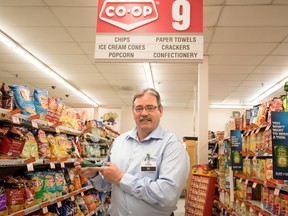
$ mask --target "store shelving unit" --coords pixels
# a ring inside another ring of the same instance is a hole
[[[5,124],[23,126],[31,130],[39,129],[56,134],[66,134],[73,137],[85,136],[88,140],[88,138],[103,149],[102,154],[96,158],[85,158],[86,160],[98,162],[103,160],[106,156],[107,151],[110,147],[106,146],[118,135],[113,133],[115,132],[109,130],[106,137],[94,137],[94,135],[89,133],[85,134],[81,131],[62,126],[61,124],[55,124],[38,119],[37,116],[29,117],[21,114],[18,108],[12,111],[0,108],[0,122]],[[70,158],[59,158],[41,159],[29,158],[21,159],[23,158],[0,159],[0,166],[1,170],[0,177],[12,176],[26,171],[30,172],[35,170],[44,169],[57,170],[68,167],[72,168],[76,159],[72,157]],[[60,205],[61,202],[69,199],[73,201],[77,195],[84,196],[84,193],[94,189],[91,185],[77,190],[68,192],[69,193],[46,202],[40,203],[28,208],[15,212],[9,215],[28,215],[42,209],[44,214],[48,207],[56,203]],[[90,212],[86,215],[105,215],[108,207],[108,203],[103,203],[94,211]]]

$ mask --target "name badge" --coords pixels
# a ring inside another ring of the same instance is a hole
[[[141,171],[148,172],[156,172],[156,161],[152,159],[151,158],[149,153],[147,153],[146,157],[144,159],[141,163]]]
[[[151,160],[147,161],[142,161],[141,166],[141,171],[150,172],[156,172],[156,161],[152,161]]]

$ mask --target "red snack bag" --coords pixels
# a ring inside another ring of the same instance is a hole
[[[40,160],[41,159],[49,159],[51,156],[49,145],[46,134],[45,133],[43,130],[38,130],[38,132],[36,136],[36,140],[38,145],[38,151]]]
[[[8,158],[18,158],[20,155],[23,149],[25,141],[25,138],[23,134],[13,126],[12,126],[2,140],[1,138],[0,141],[0,152],[5,154]]]

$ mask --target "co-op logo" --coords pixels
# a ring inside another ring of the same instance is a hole
[[[131,30],[144,25],[148,23],[152,22],[158,19],[158,14],[156,6],[154,0],[127,0],[123,1],[117,0],[105,0],[101,9],[99,16],[100,19],[106,22],[116,26],[127,31]]]

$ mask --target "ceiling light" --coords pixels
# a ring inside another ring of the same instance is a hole
[[[288,81],[288,77],[285,78],[281,80],[265,91],[255,97],[251,100],[253,104],[258,104],[262,100],[270,95],[275,92],[282,88],[284,88],[285,82],[287,82]]]
[[[143,63],[146,76],[148,83],[149,88],[154,88],[155,90],[155,87],[152,73],[150,65],[150,63]]]
[[[1,41],[7,46],[15,51],[24,58],[31,63],[42,70],[43,71],[62,84],[71,91],[72,91],[78,95],[86,101],[93,106],[97,107],[99,105],[98,104],[84,93],[81,91],[77,89],[63,78],[57,73],[37,58],[21,46],[8,36],[2,31],[0,29],[0,41]]]

